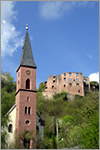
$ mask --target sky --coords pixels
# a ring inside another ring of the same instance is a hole
[[[32,50],[34,59],[37,66],[36,77],[36,83],[37,89],[41,82],[46,81],[49,75],[60,75],[65,72],[82,72],[84,76],[89,77],[91,81],[99,81],[99,1],[1,1],[1,68],[2,72],[9,72],[16,82],[17,73],[16,73],[20,60],[26,32],[26,21],[28,21],[28,25],[29,29],[28,29]]]

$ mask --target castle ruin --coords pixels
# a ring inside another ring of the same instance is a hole
[[[51,75],[46,79],[48,80],[44,82],[45,84],[45,91],[44,89],[43,94],[45,97],[52,98],[52,97],[55,93],[59,93],[64,90],[65,91],[71,95],[77,95],[84,96],[85,92],[87,92],[90,88],[90,86],[89,77],[83,77],[83,74],[79,72],[64,72],[66,73],[62,73],[61,75]]]

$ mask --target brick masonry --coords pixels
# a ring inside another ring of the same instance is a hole
[[[19,133],[21,133],[26,129],[28,131],[32,131],[32,129],[34,133],[34,137],[36,137],[36,69],[34,68],[27,67],[23,67],[21,66],[17,72],[17,80],[16,97],[16,128]],[[26,80],[29,79],[30,81],[30,89],[26,89]],[[30,114],[28,114],[28,111],[27,112],[27,114],[25,114],[25,106],[26,108],[27,106],[27,111],[29,107],[30,107]],[[27,70],[30,71],[30,74],[26,74]],[[26,125],[26,121],[29,121],[28,125],[27,123]],[[31,143],[30,147],[32,148],[32,143],[30,142]]]

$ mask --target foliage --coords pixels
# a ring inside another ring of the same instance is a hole
[[[82,135],[82,148],[84,149],[88,148],[86,149],[99,149],[99,113],[94,113],[92,117],[89,121],[88,124],[86,124],[83,130]]]
[[[14,81],[13,83],[13,79],[10,74],[11,73],[2,73],[1,76],[1,128],[2,126],[1,138],[2,148],[8,147],[7,146],[7,144],[5,139],[7,138],[7,133],[4,129],[4,127],[6,127],[9,120],[8,116],[6,115],[10,108],[14,105],[15,101],[15,89],[16,87]]]
[[[38,92],[43,92],[44,91],[46,86],[44,82],[42,82],[39,87]]]
[[[99,128],[98,123],[99,119],[97,113],[98,115],[99,109],[99,92],[97,91],[90,92],[92,91],[88,92],[86,96],[83,97],[79,96],[76,95],[74,100],[72,101],[67,100],[67,101],[64,100],[65,94],[64,92],[64,96],[62,93],[54,95],[53,100],[45,100],[42,95],[42,93],[40,97],[36,98],[38,102],[38,98],[41,103],[42,108],[41,110],[42,112],[41,117],[45,120],[44,135],[44,140],[45,142],[51,144],[47,146],[50,148],[55,148],[55,147],[60,149],[63,148],[98,148],[99,146]],[[55,119],[59,118],[58,129],[58,141],[56,140],[57,134],[57,127]],[[46,149],[47,147],[44,143],[42,147],[44,149]],[[37,109],[40,104],[38,103],[37,107]],[[89,139],[88,136],[88,135],[90,135]]]
[[[7,149],[8,147],[8,145],[5,139],[7,139],[7,132],[6,131],[2,129],[1,132],[1,149]]]
[[[54,95],[52,100],[45,99],[45,98],[41,92],[45,90],[45,85],[46,84],[42,83],[37,91],[37,111],[40,115],[43,120],[45,120],[44,133],[44,139],[42,140],[38,139],[37,145],[37,149],[52,149],[59,148],[59,149],[66,148],[70,148],[68,149],[75,148],[94,149],[98,149],[99,147],[99,91],[97,90],[91,91],[89,92],[83,97],[76,95],[74,100],[72,101],[68,100],[67,97],[67,92],[63,91]],[[2,129],[1,134],[1,147],[4,148],[9,148],[5,139],[8,137],[6,131],[3,130],[3,127],[8,125],[6,124],[9,120],[8,116],[6,115],[10,108],[14,105],[15,101],[15,87],[16,87],[14,82],[13,79],[9,73],[2,73],[1,82],[1,125]],[[21,137],[24,142],[25,137],[28,141],[32,136],[32,132],[27,134],[26,135],[24,131],[19,137]],[[13,148],[21,148],[21,146],[20,141],[16,143],[18,144],[17,145],[13,145],[13,144],[9,147]],[[33,137],[33,143],[36,143],[36,141]],[[57,120],[59,120],[57,125],[56,119]]]
[[[32,140],[33,146],[34,149],[36,144],[36,139],[34,138],[34,134],[33,130],[29,131],[26,130],[26,129],[21,133],[19,133],[16,129],[16,133],[14,134],[16,134],[16,138],[15,147],[13,148],[18,149],[29,149],[29,144],[30,146],[29,141]],[[24,146],[23,144],[24,142]]]
[[[65,123],[67,125],[69,123],[73,123],[74,122],[74,118],[72,116],[68,115],[64,117],[63,117],[62,121],[64,125]]]
[[[99,85],[98,82],[94,81],[92,81],[91,80],[90,85],[93,85],[98,86]]]
[[[57,149],[56,138],[55,140],[55,135],[53,133],[52,137],[52,141],[51,148],[53,149]]]
[[[57,93],[53,95],[54,100],[55,99],[60,98],[65,101],[66,99],[67,101],[67,92],[66,91],[62,91],[59,93]]]
[[[51,142],[49,138],[46,136],[44,136],[44,139],[38,143],[37,147],[35,148],[40,149],[51,149],[51,143],[49,142]]]

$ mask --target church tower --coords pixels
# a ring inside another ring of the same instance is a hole
[[[36,137],[36,69],[37,67],[34,61],[34,58],[33,58],[31,46],[28,31],[28,27],[26,27],[26,33],[24,43],[22,50],[22,54],[21,56],[20,63],[16,72],[17,72],[17,83],[16,92],[16,128],[17,132],[21,134],[24,130],[28,131],[26,132],[33,131],[34,137]],[[32,140],[29,141],[29,147],[27,148],[32,148]],[[25,144],[24,142],[23,145]]]

